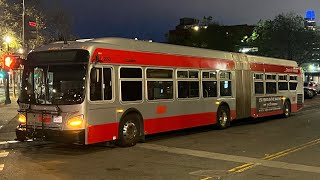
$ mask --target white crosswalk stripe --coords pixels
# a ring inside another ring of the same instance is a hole
[[[1,151],[0,152],[0,158],[3,158],[8,156],[9,152]],[[4,164],[0,164],[0,172],[3,170],[5,165]]]
[[[10,152],[0,152],[0,158],[5,157],[7,157],[9,153]]]

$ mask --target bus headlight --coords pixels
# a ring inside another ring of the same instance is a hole
[[[81,128],[84,120],[84,116],[83,115],[79,115],[79,116],[72,117],[68,119],[67,124],[68,126],[74,128],[76,127]]]
[[[19,114],[19,116],[18,121],[22,124],[26,123],[26,116],[22,114]]]

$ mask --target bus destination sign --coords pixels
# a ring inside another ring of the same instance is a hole
[[[282,109],[282,100],[280,96],[274,96],[270,97],[257,97],[256,99],[257,113],[261,113],[273,111],[280,110]]]

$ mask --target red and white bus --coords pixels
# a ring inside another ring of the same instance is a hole
[[[35,50],[29,54],[24,64],[21,94],[19,98],[19,119],[21,123],[17,129],[18,139],[22,140],[26,137],[46,137],[50,139],[66,140],[83,144],[90,144],[109,141],[116,141],[123,146],[132,146],[149,134],[207,125],[214,124],[222,129],[228,127],[233,120],[251,117],[256,118],[280,114],[287,118],[291,112],[296,112],[303,107],[303,74],[295,61],[253,56],[241,54],[158,43],[119,38],[96,38],[65,43],[59,42],[44,46]]]

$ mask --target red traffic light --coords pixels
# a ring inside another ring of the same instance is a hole
[[[37,24],[35,23],[37,22],[29,21],[29,26],[34,27],[36,27]]]
[[[15,69],[20,67],[21,61],[19,56],[7,55],[5,55],[3,60],[4,68],[7,69]]]

